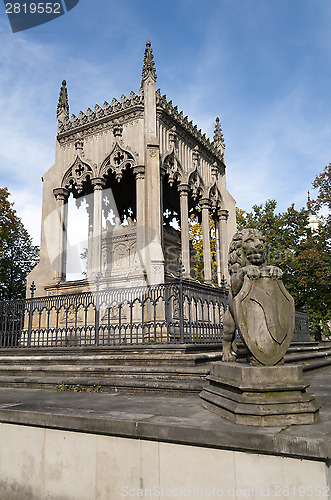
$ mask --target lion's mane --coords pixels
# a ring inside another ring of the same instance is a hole
[[[243,242],[247,239],[251,237],[258,237],[263,243],[265,246],[266,240],[260,231],[256,229],[249,228],[239,231],[234,235],[229,248],[228,263],[228,267],[230,275],[237,271],[241,268],[247,266],[247,260],[244,248],[243,247]],[[266,261],[266,255],[265,253],[263,263],[267,262]]]

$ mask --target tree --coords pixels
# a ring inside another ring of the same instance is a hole
[[[297,272],[298,264],[296,259],[299,251],[301,242],[307,237],[308,211],[303,207],[299,212],[295,209],[293,204],[283,213],[276,213],[277,203],[275,200],[269,200],[263,205],[254,205],[251,212],[237,211],[237,226],[239,230],[250,227],[258,229],[266,236],[268,249],[268,262],[272,265],[280,267],[284,273],[284,283],[289,292],[293,296],[297,306],[301,308],[305,306],[305,301],[302,295],[298,282],[299,278]]]
[[[328,323],[331,319],[331,251],[325,239],[324,231],[321,231],[317,234],[309,234],[306,240],[302,241],[296,260],[297,266],[298,287],[301,292],[302,298],[308,307],[310,323],[312,332],[316,338],[320,338],[321,333],[329,334],[329,330]]]
[[[331,236],[331,163],[327,166],[326,166],[321,174],[316,176],[316,177],[312,184],[314,188],[318,190],[317,199],[310,202],[310,207],[316,211],[318,211],[323,208],[327,208],[328,212],[326,216],[320,216],[321,226],[321,231],[325,238],[328,245],[330,244]]]
[[[26,278],[28,274],[37,263],[39,253],[38,248],[32,244],[32,240],[20,219],[13,208],[13,204],[8,201],[9,193],[7,188],[0,188],[0,298],[4,299],[21,298],[25,296]]]
[[[189,223],[189,239],[191,240],[193,248],[195,252],[194,259],[194,276],[198,281],[203,282],[204,280],[204,272],[203,249],[203,237],[202,224],[199,219],[199,216],[201,212],[201,206],[196,206],[194,212],[190,214]],[[210,213],[209,220],[210,237],[211,259],[211,263],[212,279],[213,283],[217,285],[217,273],[216,252],[215,221]]]
[[[313,187],[318,190],[318,194],[317,198],[313,203],[316,209],[320,209],[324,205],[328,207],[331,211],[331,163],[325,167],[323,172],[319,175],[317,175],[313,183]]]
[[[252,211],[247,213],[241,210],[237,211],[238,230],[247,227],[253,227],[261,230],[266,237],[269,249],[268,262],[272,265],[277,265],[283,270],[284,274],[283,280],[286,287],[293,297],[298,309],[308,308],[311,329],[314,334],[331,319],[331,257],[330,246],[328,242],[328,232],[323,224],[317,233],[312,233],[309,229],[308,209],[303,208],[297,212],[292,204],[284,213],[276,213],[277,202],[269,199],[264,205],[253,206]]]

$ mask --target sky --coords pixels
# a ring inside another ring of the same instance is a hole
[[[157,87],[212,140],[216,116],[220,117],[226,146],[225,155],[227,187],[241,209],[247,210],[270,199],[276,199],[279,211],[285,211],[293,202],[298,210],[307,203],[307,194],[314,179],[331,160],[331,2],[327,0],[163,0],[80,0],[77,6],[63,16],[40,26],[13,34],[5,11],[4,3],[0,3],[0,187],[8,187],[14,206],[35,243],[39,245],[42,195],[41,176],[54,164],[57,102],[62,79],[67,79],[70,113],[77,115],[88,108],[139,90],[143,58],[146,40],[151,40],[158,78]]]

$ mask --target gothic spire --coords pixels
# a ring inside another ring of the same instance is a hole
[[[142,82],[150,77],[155,81],[156,81],[157,77],[156,73],[154,60],[153,56],[153,52],[151,47],[151,43],[149,40],[146,42],[146,46],[144,56],[144,62],[142,70]]]
[[[218,149],[220,149],[224,150],[225,148],[225,144],[221,126],[219,117],[217,117],[216,120],[214,134],[213,142],[215,147]]]
[[[57,107],[57,116],[59,117],[62,112],[64,112],[68,117],[69,115],[69,110],[68,97],[66,85],[66,80],[64,80],[63,79],[61,88]]]

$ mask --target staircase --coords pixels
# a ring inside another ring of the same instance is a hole
[[[138,345],[114,347],[46,348],[36,348],[0,349],[0,387],[53,389],[62,384],[72,386],[79,385],[85,388],[101,387],[102,392],[143,392],[171,394],[194,394],[199,393],[210,370],[211,362],[221,360],[221,346],[217,344],[195,345],[163,344],[159,345]],[[304,371],[317,369],[331,364],[331,342],[292,343],[285,358],[286,363],[302,363]]]

